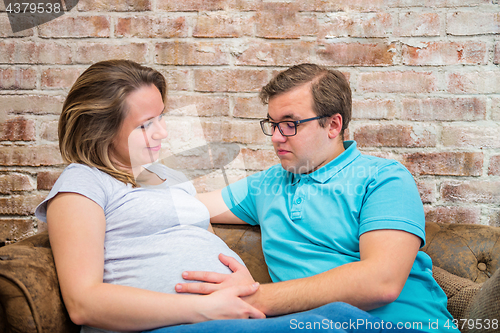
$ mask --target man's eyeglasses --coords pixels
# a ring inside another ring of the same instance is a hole
[[[276,128],[277,127],[282,136],[288,137],[293,136],[297,134],[297,125],[314,120],[321,119],[329,116],[316,116],[318,117],[309,118],[301,120],[294,121],[290,121],[272,122],[268,119],[261,120],[260,123],[263,133],[268,136],[272,136]]]

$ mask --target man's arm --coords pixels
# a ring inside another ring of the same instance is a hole
[[[242,220],[232,213],[225,203],[222,196],[222,190],[220,189],[212,192],[197,194],[196,198],[202,202],[208,209],[210,214],[210,223],[233,224],[246,224],[246,222]]]
[[[392,302],[398,297],[407,279],[421,243],[421,238],[404,231],[394,230],[377,230],[364,233],[360,238],[360,261],[346,264],[314,276],[294,280],[262,285],[254,295],[245,297],[246,301],[269,316],[279,315],[312,309],[332,302],[339,301],[348,303],[365,310],[377,308]],[[198,283],[183,284],[177,291],[199,293],[209,293],[218,289],[220,284],[209,285]],[[206,273],[196,272],[188,272],[185,278],[192,280],[216,281],[221,279],[210,278]],[[223,286],[231,286],[231,275],[227,275]]]

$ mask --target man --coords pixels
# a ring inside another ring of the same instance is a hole
[[[426,254],[418,251],[425,241],[425,223],[423,207],[412,175],[399,162],[360,154],[354,141],[344,141],[343,135],[351,118],[351,91],[345,77],[339,72],[311,64],[300,64],[280,73],[261,90],[260,98],[268,107],[268,117],[260,123],[264,134],[271,136],[274,148],[281,164],[237,182],[222,190],[198,196],[210,210],[212,223],[247,223],[260,226],[264,254],[273,283],[260,286],[259,291],[244,299],[270,317],[313,309],[334,302],[348,303],[398,327],[414,328],[426,331],[457,332],[451,322],[452,318],[446,308],[447,298],[432,277],[432,262]],[[184,277],[191,280],[202,280],[213,284],[194,283],[178,285],[177,291],[206,293],[235,284],[249,283],[247,271],[229,259],[221,257],[235,272],[229,276],[199,272],[187,272]]]

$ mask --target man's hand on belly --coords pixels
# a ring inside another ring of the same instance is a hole
[[[182,277],[186,280],[202,281],[203,282],[191,283],[179,283],[175,286],[175,290],[180,293],[210,294],[216,291],[235,286],[252,285],[255,281],[246,267],[233,258],[220,253],[219,259],[222,263],[230,268],[233,273],[229,274],[224,274],[212,272],[200,271],[189,271],[183,272]]]

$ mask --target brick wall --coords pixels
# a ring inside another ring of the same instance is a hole
[[[267,113],[257,100],[257,91],[278,71],[296,63],[313,62],[338,69],[349,78],[353,91],[353,121],[347,137],[357,141],[364,152],[401,161],[415,176],[429,221],[500,225],[500,8],[497,0],[279,0],[180,0],[102,1],[80,0],[72,10],[59,18],[34,28],[12,33],[3,2],[0,8],[0,245],[15,241],[45,229],[33,216],[34,207],[44,198],[64,167],[57,149],[57,122],[64,97],[77,76],[93,62],[111,58],[126,58],[157,68],[165,74],[169,82],[170,125],[187,118],[199,122],[207,139],[239,143],[242,147],[243,163],[235,161],[225,168],[230,181],[277,163],[269,142],[260,132],[257,120]],[[220,171],[208,172],[204,170],[194,180],[199,192],[214,189],[225,184]],[[176,126],[172,126],[174,138],[187,134]]]

